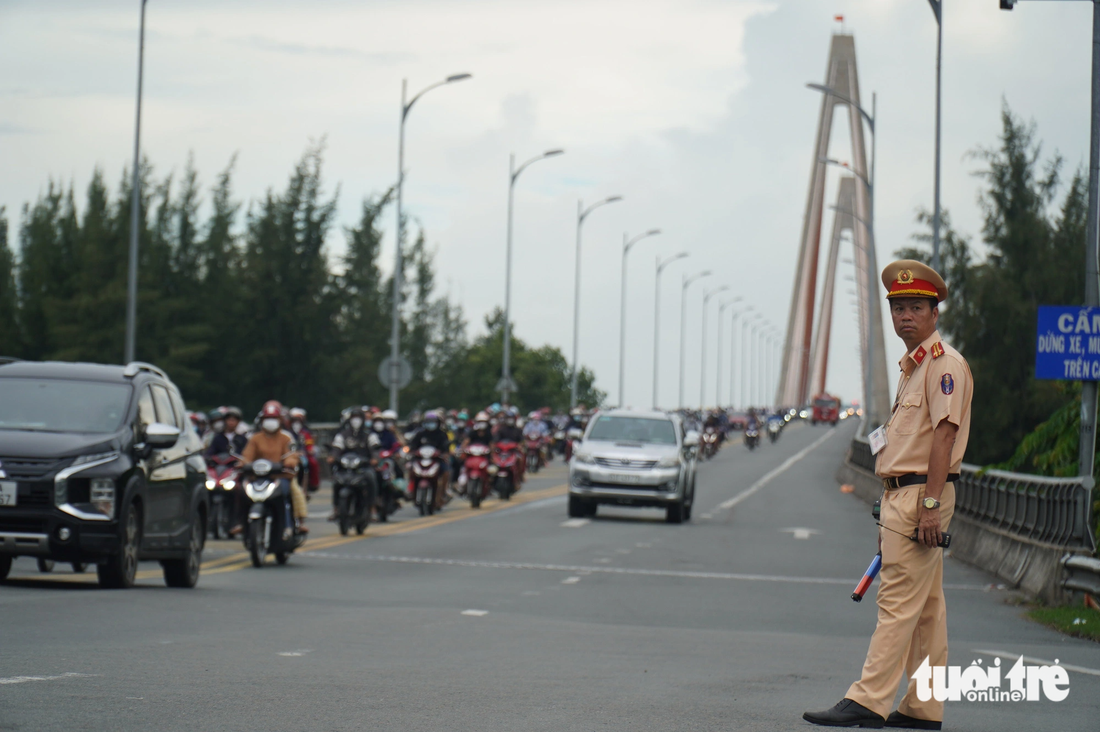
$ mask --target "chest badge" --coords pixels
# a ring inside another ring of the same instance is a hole
[[[951,395],[954,390],[954,383],[952,375],[949,373],[945,373],[941,378],[940,384],[942,393],[945,395]]]

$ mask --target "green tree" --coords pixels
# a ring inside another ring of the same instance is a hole
[[[942,262],[950,293],[939,324],[947,339],[966,356],[975,379],[972,420],[967,459],[981,464],[1001,461],[1013,453],[1022,438],[1065,403],[1065,394],[1059,383],[1034,379],[1034,351],[1038,305],[1080,303],[1083,298],[1083,279],[1080,275],[1084,252],[1085,181],[1079,174],[1071,180],[1061,206],[1051,212],[1057,193],[1061,160],[1056,157],[1042,164],[1040,145],[1036,142],[1034,125],[1025,125],[1006,107],[1002,114],[1002,130],[999,147],[978,151],[976,156],[988,166],[976,174],[987,183],[980,199],[984,214],[983,241],[988,253],[978,262],[968,241],[952,229],[949,217],[944,216]],[[897,253],[901,256],[930,261],[927,232],[914,237],[922,246]],[[927,211],[917,215],[921,224],[931,223]]]
[[[14,258],[8,244],[8,224],[5,207],[0,206],[0,355],[14,355],[23,351],[23,340],[18,318],[18,296],[16,287]]]

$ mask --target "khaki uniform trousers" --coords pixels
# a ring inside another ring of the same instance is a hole
[[[294,518],[301,520],[308,517],[308,509],[305,495],[300,486],[297,477],[290,478],[290,488],[291,500]]]
[[[845,696],[884,717],[890,713],[903,670],[910,679],[907,691],[898,709],[901,713],[922,720],[943,721],[943,703],[932,699],[922,703],[917,697],[913,675],[927,656],[931,666],[946,666],[948,651],[945,598],[943,592],[943,551],[909,540],[919,522],[920,501],[924,498],[924,484],[884,491],[881,508],[881,523],[904,534],[904,537],[882,528],[882,566],[877,597],[878,611],[877,627],[872,637],[860,680],[852,684]],[[948,530],[955,506],[954,484],[948,482],[940,498],[941,531]]]

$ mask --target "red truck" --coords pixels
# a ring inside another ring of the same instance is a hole
[[[816,396],[813,401],[811,424],[815,425],[819,423],[830,423],[835,426],[839,420],[839,415],[840,399],[826,393],[823,393]]]

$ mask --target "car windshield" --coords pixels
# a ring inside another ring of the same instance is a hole
[[[589,433],[588,439],[592,440],[637,442],[667,445],[676,445],[675,431],[672,422],[664,419],[652,419],[636,417],[601,416],[596,421]]]
[[[815,401],[815,406],[821,409],[829,409],[836,408],[840,405],[838,401],[827,399],[819,399]]]
[[[82,381],[9,377],[0,379],[0,429],[56,432],[109,433],[116,431],[124,421],[131,389],[130,385]]]

